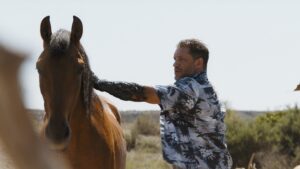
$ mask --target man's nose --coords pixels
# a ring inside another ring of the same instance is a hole
[[[175,61],[173,64],[173,67],[175,67],[179,66],[178,62]]]

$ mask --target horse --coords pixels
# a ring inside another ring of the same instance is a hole
[[[89,64],[88,58],[80,41],[83,31],[83,26],[81,20],[74,15],[71,31],[60,29],[52,35],[50,20],[50,16],[46,16],[41,22],[40,28],[40,32],[43,42],[43,50],[38,59],[36,64],[36,68],[39,74],[39,79],[40,89],[44,102],[45,114],[41,131],[42,140],[48,143],[49,148],[63,153],[74,169],[125,169],[126,155],[126,144],[120,124],[120,116],[117,108],[103,97],[96,95],[93,89],[93,84],[91,83],[92,73]]]

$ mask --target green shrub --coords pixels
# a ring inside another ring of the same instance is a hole
[[[290,164],[299,164],[300,156],[300,110],[296,107],[294,108],[289,108],[283,111],[271,112],[257,116],[255,119],[250,120],[246,120],[241,118],[233,111],[229,110],[226,117],[225,122],[227,126],[226,139],[227,137],[228,148],[233,158],[234,166],[246,167],[250,158],[252,153],[256,153],[265,154],[264,158],[260,158],[260,163],[262,164],[267,163],[267,159],[275,159],[281,157],[281,163]],[[271,154],[272,154],[276,154],[270,158]]]
[[[225,121],[227,128],[226,136],[228,148],[233,159],[234,165],[235,166],[246,166],[253,152],[256,152],[258,149],[258,144],[257,146],[256,141],[254,138],[254,131],[251,126],[251,121],[248,121],[239,117],[235,111],[229,110],[227,113]]]

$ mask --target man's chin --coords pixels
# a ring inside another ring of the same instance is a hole
[[[180,76],[176,76],[175,74],[175,78],[174,76],[175,80],[178,80],[182,77]]]

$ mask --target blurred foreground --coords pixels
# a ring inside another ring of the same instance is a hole
[[[13,161],[13,164],[20,169],[67,169],[67,163],[55,153],[47,149],[45,145],[41,142],[36,133],[25,109],[21,97],[21,93],[18,80],[18,70],[24,58],[24,55],[12,50],[8,50],[0,45],[0,137],[2,145],[0,151],[5,150],[5,151]],[[0,162],[0,168],[3,169],[10,168],[11,161],[7,163]],[[9,161],[6,157],[0,154],[0,160]]]

